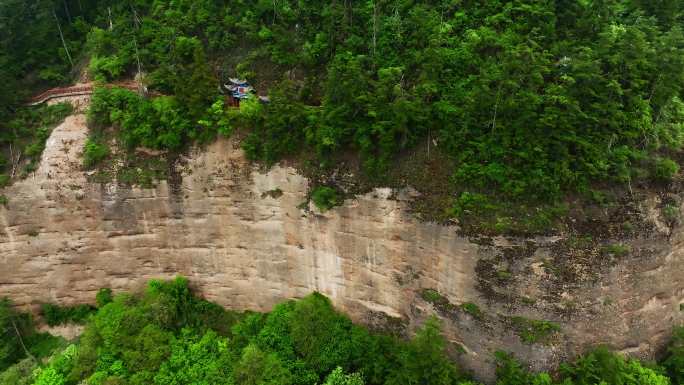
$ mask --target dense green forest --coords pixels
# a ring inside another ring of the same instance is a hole
[[[441,211],[445,217],[495,214],[505,205],[559,208],[567,194],[601,195],[599,189],[614,185],[632,189],[640,185],[667,184],[678,175],[684,107],[680,94],[684,78],[684,33],[682,29],[682,2],[678,0],[429,0],[304,1],[284,0],[119,1],[93,0],[2,0],[0,10],[0,76],[4,86],[0,91],[0,141],[6,144],[18,139],[7,123],[27,94],[51,85],[70,82],[87,65],[92,77],[102,82],[133,78],[138,72],[145,73],[145,83],[158,98],[145,98],[123,90],[103,91],[96,96],[92,122],[120,127],[123,143],[179,151],[196,141],[209,142],[219,133],[248,132],[242,144],[250,158],[271,164],[285,157],[302,156],[315,168],[333,167],[341,157],[357,159],[365,176],[385,185],[398,156],[424,146],[451,169],[441,177],[452,198]],[[231,75],[248,79],[261,94],[270,94],[270,104],[246,103],[238,112],[224,106],[218,87]],[[89,147],[88,167],[108,158],[107,145],[96,128]],[[538,227],[546,227],[556,211],[546,210],[530,220]]]
[[[15,312],[6,299],[0,303],[0,382],[4,385],[73,385],[85,383],[92,385],[152,385],[292,384],[359,385],[367,384],[426,385],[476,385],[469,375],[458,368],[447,356],[447,343],[440,333],[440,323],[435,319],[429,319],[409,342],[387,334],[372,333],[352,323],[348,318],[335,311],[327,297],[314,293],[300,300],[281,303],[269,313],[234,313],[194,296],[183,277],[170,281],[151,281],[143,294],[120,293],[115,296],[106,288],[97,295],[97,311],[83,306],[60,312],[52,305],[49,318],[56,322],[85,320],[86,330],[76,342],[69,342],[34,331],[31,316]],[[684,330],[678,329],[661,365],[646,364],[619,356],[602,347],[561,367],[558,373],[530,373],[510,355],[503,352],[496,353],[498,385],[666,385],[684,384]]]

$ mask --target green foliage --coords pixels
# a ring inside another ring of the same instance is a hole
[[[89,69],[90,75],[96,80],[102,82],[118,78],[124,71],[124,62],[119,57],[115,56],[102,57],[94,56],[90,60]]]
[[[38,369],[35,373],[35,381],[34,385],[66,385],[68,380],[67,375],[73,366],[77,352],[77,349],[75,345],[69,345],[61,352],[50,359],[47,366]]]
[[[455,164],[449,184],[456,191],[452,214],[466,224],[481,221],[482,230],[494,233],[544,232],[563,214],[557,207],[566,193],[587,193],[599,183],[630,185],[638,179],[668,183],[679,173],[678,155],[684,140],[684,33],[681,28],[682,6],[676,1],[617,0],[596,2],[478,1],[387,2],[261,1],[251,2],[171,1],[116,3],[95,0],[81,3],[40,0],[35,7],[21,7],[13,0],[0,4],[1,25],[8,33],[0,39],[0,78],[4,86],[0,95],[0,143],[21,143],[20,149],[37,158],[45,131],[20,132],[8,121],[28,91],[69,79],[72,59],[83,53],[90,55],[90,70],[96,79],[108,81],[130,77],[141,68],[150,90],[164,96],[147,99],[112,90],[100,91],[93,102],[99,123],[118,126],[125,147],[141,146],[177,151],[193,141],[208,142],[218,133],[240,132],[248,157],[270,164],[305,151],[315,154],[313,163],[324,167],[340,157],[356,156],[371,179],[383,177],[395,158],[426,142]],[[228,111],[217,99],[217,86],[232,76],[244,76],[272,101],[262,106],[254,97],[237,111]]]
[[[496,372],[497,378],[496,385],[552,385],[551,377],[546,373],[540,373],[535,375],[530,373],[522,367],[520,363],[511,355],[504,352],[498,351],[495,355],[497,366]]]
[[[66,82],[70,82],[75,72],[75,66],[84,50],[86,36],[91,24],[103,15],[99,7],[104,4],[99,1],[80,2],[53,0],[38,0],[28,4],[15,0],[0,2],[0,27],[4,32],[0,38],[0,81],[3,86],[0,90],[0,145],[4,151],[9,141],[17,140],[25,142],[22,133],[15,132],[9,123],[28,97],[53,86]],[[19,137],[6,138],[15,135],[19,133]],[[70,56],[74,64],[69,61]]]
[[[63,375],[59,373],[52,367],[48,366],[48,367],[43,369],[39,369],[34,385],[65,385],[66,381]]]
[[[478,305],[474,303],[470,302],[466,302],[466,303],[461,304],[461,308],[467,313],[471,315],[476,318],[482,318],[483,314]]]
[[[260,384],[286,385],[291,384],[357,385],[370,384],[400,385],[411,384],[477,385],[465,379],[446,354],[446,340],[441,336],[439,320],[430,317],[410,341],[370,333],[333,309],[329,299],[316,292],[300,300],[280,303],[270,313],[237,315],[194,296],[183,277],[170,281],[151,281],[146,292],[136,295],[120,294],[111,299],[111,291],[101,290],[99,310],[89,319],[83,334],[75,345],[51,342],[33,332],[30,317],[15,312],[6,300],[0,302],[0,359],[0,383],[11,385],[69,385],[83,383],[94,385],[125,384],[129,385]],[[497,351],[497,385],[670,385],[670,380],[663,373],[667,372],[674,385],[681,384],[684,332],[677,328],[661,370],[599,348],[571,363],[563,364],[557,377],[552,378],[547,372],[532,374],[510,355]],[[35,361],[25,358],[9,320],[14,320],[32,353],[39,359],[53,355],[47,360]],[[51,345],[49,350],[37,347]]]
[[[421,291],[421,296],[425,301],[433,303],[437,303],[442,302],[446,300],[446,298],[442,296],[439,292],[433,289],[425,289]]]
[[[270,91],[270,103],[262,105],[258,99],[253,97],[241,103],[240,110],[240,116],[236,118],[237,124],[251,128],[251,132],[243,142],[243,147],[249,159],[260,160],[270,165],[284,157],[298,152],[305,139],[301,131],[296,128],[307,125],[312,111],[296,99],[296,90],[292,82],[283,82],[278,86]]]
[[[112,302],[113,300],[112,290],[109,288],[101,288],[96,295],[96,300],[97,308],[101,308],[106,305]]]
[[[656,369],[649,368],[638,361],[625,358],[604,348],[599,348],[581,357],[574,363],[561,365],[560,381],[556,384],[569,385],[593,385],[597,384],[618,385],[670,385],[670,380]],[[520,365],[512,356],[502,352],[497,352],[497,385],[551,385],[555,383],[548,373],[531,374]]]
[[[232,133],[233,128],[230,121],[229,115],[225,108],[225,104],[223,100],[217,99],[207,111],[203,119],[199,120],[198,124],[205,128],[205,132],[218,133],[228,136]]]
[[[33,385],[34,383],[33,374],[37,367],[36,362],[29,358],[25,358],[7,369],[4,372],[0,370],[0,383],[7,385]]]
[[[571,365],[562,365],[561,370],[565,377],[571,379],[572,383],[576,385],[592,385],[598,383],[614,384],[637,385],[667,385],[671,383],[668,378],[657,371],[642,365],[639,361],[625,358],[609,351],[605,348],[599,348],[587,355],[582,357]]]
[[[458,308],[453,304],[443,295],[437,291],[433,289],[423,289],[420,293],[421,297],[426,301],[434,305],[436,309],[445,312],[450,312]]]
[[[6,125],[5,130],[0,131],[0,145],[12,146],[12,150],[15,158],[20,154],[19,160],[29,159],[29,162],[25,170],[26,173],[34,171],[45,147],[45,143],[54,127],[63,121],[65,117],[72,113],[72,107],[68,104],[57,104],[51,106],[27,107],[18,109],[11,120],[2,123]],[[5,160],[0,166],[0,170],[7,170],[10,165]],[[6,174],[4,174],[4,183],[9,183]]]
[[[311,193],[311,199],[319,210],[326,211],[342,203],[342,201],[338,195],[337,191],[331,187],[323,186],[319,186],[314,189]]]
[[[515,331],[524,343],[528,344],[541,343],[548,341],[549,337],[561,330],[558,324],[550,321],[530,319],[523,317],[516,316],[511,318],[512,325]]]
[[[664,158],[655,158],[653,167],[654,169],[652,172],[653,176],[657,181],[666,182],[670,182],[675,176],[679,171],[679,165],[674,161],[670,159]]]
[[[440,324],[436,317],[432,317],[427,320],[422,329],[418,331],[415,337],[404,350],[399,353],[400,368],[390,373],[385,383],[389,385],[412,384],[427,384],[442,385],[453,384],[461,377],[457,367],[445,356],[446,342],[440,334]]]
[[[45,319],[48,325],[53,326],[69,323],[77,323],[82,324],[86,322],[89,316],[93,314],[95,310],[95,308],[89,305],[64,306],[64,307],[49,303],[41,305],[41,312]]]
[[[680,385],[684,384],[684,327],[676,327],[674,331],[672,339],[667,351],[667,355],[662,364],[671,380],[672,385]]]
[[[174,337],[171,341],[171,353],[168,360],[162,364],[154,379],[154,383],[159,385],[174,384],[196,384],[200,383],[213,384],[230,384],[230,371],[233,358],[227,346],[228,341],[210,330],[203,335],[199,335],[191,329],[183,329],[179,337]]]
[[[4,195],[0,195],[0,205],[7,207],[9,203],[9,201],[8,197]]]
[[[671,223],[675,223],[680,220],[681,215],[679,206],[675,204],[669,203],[664,205],[661,211],[662,211],[663,216],[667,221]]]
[[[631,250],[628,245],[620,244],[610,244],[602,247],[602,252],[605,254],[617,257],[624,257],[628,255]]]
[[[265,353],[256,346],[250,344],[243,350],[243,354],[235,368],[234,381],[236,383],[248,385],[288,385],[293,384],[292,373],[284,365],[276,353]]]
[[[76,384],[84,381],[93,385],[121,383],[134,385],[163,384],[271,384],[275,385],[300,384],[340,384],[353,385],[372,384],[452,384],[460,378],[458,371],[445,354],[446,342],[440,334],[438,322],[434,319],[428,321],[413,340],[407,342],[386,336],[370,334],[366,329],[355,325],[345,316],[335,311],[329,299],[316,292],[298,301],[289,301],[278,305],[269,313],[243,316],[228,312],[193,295],[184,277],[169,281],[151,281],[146,291],[140,295],[118,294],[110,301],[101,301],[97,312],[90,318],[78,344],[55,356],[36,373],[36,382],[48,384]]]
[[[9,175],[5,174],[0,174],[0,188],[5,187],[10,184],[11,178]],[[0,165],[0,166],[4,166],[5,165]]]
[[[8,299],[0,299],[0,373],[21,360],[28,359],[24,346],[34,357],[39,359],[50,355],[54,349],[58,348],[61,344],[61,339],[42,333],[37,333],[30,314],[16,312],[11,303]],[[27,370],[28,364],[23,363],[13,371],[16,374],[3,374],[0,378],[5,375],[16,377],[21,372]]]
[[[83,153],[83,164],[85,168],[91,168],[100,163],[110,155],[110,150],[108,145],[103,142],[101,138],[90,136],[87,140],[84,146]]]
[[[219,372],[202,372],[201,367],[206,366],[222,349],[219,336],[203,332],[210,329],[225,336],[236,319],[235,315],[227,312],[218,306],[194,297],[187,286],[187,280],[179,278],[170,282],[151,281],[143,297],[136,297],[125,294],[118,295],[110,302],[99,308],[90,321],[82,337],[76,362],[68,377],[78,381],[89,378],[89,382],[95,384],[124,379],[132,384],[166,383],[167,379],[176,378],[181,383],[192,383],[183,381],[197,381],[205,375],[215,379]]]
[[[30,318],[23,317],[12,309],[11,304],[8,299],[0,299],[0,371],[4,370],[19,360],[24,357],[19,338],[22,334],[21,332],[30,328]],[[19,337],[16,332],[15,326],[19,327]]]
[[[530,205],[520,202],[512,202],[508,200],[494,200],[491,195],[466,191],[460,194],[455,200],[449,215],[459,218],[463,224],[474,226],[475,230],[481,233],[494,234],[514,233],[519,234],[540,233],[547,232],[552,229],[555,221],[567,213],[567,207],[562,204],[543,204],[538,202]]]
[[[364,385],[365,383],[361,374],[358,373],[344,374],[343,369],[339,366],[329,374],[324,383],[324,385]]]
[[[500,270],[496,271],[496,275],[499,280],[505,281],[510,280],[513,276],[513,275],[510,271],[503,269],[504,270]]]
[[[183,104],[180,98],[169,96],[163,96],[152,99],[146,99],[133,92],[126,89],[113,87],[115,88],[99,88],[94,92],[88,114],[88,121],[91,128],[97,130],[112,125],[119,127],[118,135],[121,142],[126,148],[131,149],[142,146],[154,149],[178,150],[194,138],[201,138],[219,128],[212,125],[204,126],[194,123],[192,112],[187,104]],[[101,144],[92,150],[98,150],[98,155],[104,156],[104,149]],[[89,144],[94,147],[92,140]]]

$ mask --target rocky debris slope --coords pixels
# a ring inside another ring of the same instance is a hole
[[[534,239],[470,238],[460,235],[458,228],[420,222],[407,209],[408,192],[378,189],[322,214],[307,202],[308,181],[293,168],[275,166],[265,173],[248,164],[236,143],[224,139],[189,155],[174,177],[148,190],[115,183],[91,183],[81,168],[80,153],[88,133],[84,115],[74,115],[53,131],[36,174],[5,189],[10,204],[0,210],[0,295],[10,297],[20,306],[34,308],[45,301],[66,304],[92,302],[99,287],[112,287],[115,291],[135,289],[149,279],[185,275],[206,298],[235,309],[267,310],[283,299],[301,297],[317,289],[355,320],[379,328],[405,334],[433,313],[441,317],[455,357],[485,380],[492,377],[492,352],[501,349],[512,351],[535,368],[548,368],[588,347],[602,343],[647,359],[658,353],[673,325],[682,321],[681,304],[684,300],[684,263],[681,231],[669,232],[653,223],[652,230],[597,247],[582,247],[583,239],[576,236],[539,237]]]

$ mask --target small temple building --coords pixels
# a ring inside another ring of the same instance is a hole
[[[239,107],[241,101],[247,99],[251,97],[256,96],[257,92],[246,80],[242,80],[237,78],[229,78],[228,83],[224,84],[224,88],[227,92],[228,96],[228,105],[235,107]],[[271,100],[266,96],[258,96],[259,101],[263,103],[267,103]]]

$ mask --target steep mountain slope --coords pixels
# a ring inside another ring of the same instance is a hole
[[[682,318],[680,303],[684,303],[684,264],[681,229],[663,226],[656,209],[656,196],[641,208],[644,230],[599,247],[572,235],[529,238],[467,238],[456,227],[420,222],[407,210],[412,191],[378,189],[322,214],[311,204],[306,208],[308,181],[294,169],[277,165],[265,172],[248,163],[235,141],[221,140],[170,165],[170,178],[147,190],[118,183],[93,183],[81,168],[81,149],[88,133],[83,114],[71,116],[52,132],[36,175],[18,182],[3,192],[12,198],[7,207],[0,208],[1,290],[23,308],[46,302],[69,304],[91,301],[99,288],[133,289],[150,278],[186,275],[206,298],[237,309],[266,310],[284,298],[301,297],[317,289],[358,322],[406,332],[433,313],[445,320],[445,331],[458,360],[484,378],[492,375],[490,354],[499,349],[513,351],[536,368],[553,368],[557,363],[601,342],[643,358],[653,357]]]

